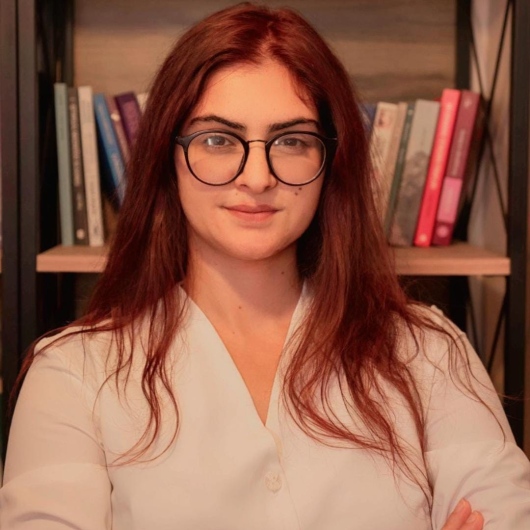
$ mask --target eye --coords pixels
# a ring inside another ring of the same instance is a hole
[[[303,147],[307,145],[307,140],[299,135],[294,136],[288,135],[290,136],[283,136],[277,139],[274,143],[274,145],[279,147],[294,148],[298,148]]]
[[[238,138],[228,133],[224,133],[221,131],[204,131],[197,135],[192,141],[190,145],[190,149],[201,152],[205,155],[225,155],[235,153],[239,153],[244,148]]]
[[[272,145],[272,150],[279,155],[281,153],[293,155],[299,155],[304,156],[316,149],[320,149],[320,140],[316,137],[312,135],[304,133],[294,133],[292,134],[288,133],[277,138]]]
[[[230,137],[230,136],[219,133],[206,133],[200,137],[203,144],[207,147],[226,147],[233,146],[235,142],[234,138]]]

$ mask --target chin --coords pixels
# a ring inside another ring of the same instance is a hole
[[[240,244],[232,247],[224,249],[224,253],[234,258],[242,261],[253,262],[276,259],[281,259],[282,257],[286,257],[292,253],[295,254],[295,245],[291,243],[285,246],[273,245],[275,246],[265,245],[256,245],[255,241],[246,245]]]
[[[232,251],[230,254],[233,258],[241,261],[252,262],[256,262],[274,259],[276,259],[285,254],[285,250],[273,250],[275,251],[260,249],[247,249],[239,249],[236,251]]]

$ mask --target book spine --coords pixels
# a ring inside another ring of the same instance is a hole
[[[136,94],[139,107],[142,114],[142,116],[145,111],[145,110],[148,98],[148,92],[141,92],[141,93]]]
[[[115,133],[120,149],[124,165],[126,165],[129,159],[129,149],[125,133],[118,108],[115,101],[114,97],[106,95],[105,97],[107,105],[112,122]]]
[[[93,99],[95,115],[100,151],[103,181],[112,203],[119,207],[123,202],[125,190],[124,173],[124,168],[121,154],[108,109],[106,103],[104,94],[99,93],[94,95]]]
[[[89,85],[78,88],[81,141],[83,156],[83,165],[85,181],[89,242],[90,246],[104,246],[104,237],[100,183],[97,144],[92,89]]]
[[[430,246],[432,239],[436,214],[442,187],[443,178],[447,164],[461,93],[458,89],[443,89],[440,105],[440,114],[434,140],[433,148],[420,210],[414,241],[415,246]]]
[[[386,160],[388,155],[393,130],[395,126],[397,114],[397,105],[385,102],[378,102],[370,142],[370,150],[372,159],[374,175],[373,183],[377,206],[380,213],[380,218],[383,219],[387,206],[391,183],[389,175],[385,173]]]
[[[406,111],[397,153],[393,176],[385,218],[384,224],[385,234],[389,237],[396,206],[398,192],[401,182],[408,142],[410,137],[412,123],[415,107],[415,102],[406,103]]]
[[[374,120],[376,111],[376,104],[374,103],[364,102],[366,103],[360,103],[359,107],[360,115],[361,113],[361,118],[365,128],[365,131],[368,137],[371,135]]]
[[[443,179],[441,194],[434,227],[432,245],[444,246],[450,245],[458,213],[471,146],[474,131],[480,104],[480,94],[463,89],[459,107],[445,175]]]
[[[138,132],[141,115],[140,107],[135,92],[127,92],[125,93],[116,95],[115,100],[120,114],[129,148],[134,144]]]
[[[74,228],[73,211],[72,188],[72,174],[69,124],[68,111],[68,89],[66,83],[54,83],[54,94],[57,148],[58,164],[59,194],[61,241],[62,245],[70,246],[74,244]]]
[[[431,153],[439,113],[440,103],[436,101],[420,100],[416,101],[415,109],[401,182],[398,194],[390,236],[390,244],[397,246],[411,246],[413,241]]]
[[[383,170],[384,179],[386,180],[387,192],[387,196],[384,201],[382,215],[383,221],[385,224],[387,218],[391,193],[394,177],[395,168],[404,125],[407,114],[407,103],[401,102],[397,104],[397,106],[395,122],[389,144],[388,151]]]
[[[86,203],[86,197],[84,181],[82,152],[80,131],[79,114],[78,97],[76,88],[68,88],[68,102],[70,133],[70,144],[72,160],[72,185],[74,224],[74,240],[76,245],[88,245],[88,227]]]

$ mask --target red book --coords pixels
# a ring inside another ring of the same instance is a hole
[[[135,141],[139,126],[141,115],[140,107],[135,92],[127,92],[115,96],[115,100],[120,114],[123,126],[129,147],[131,147]]]
[[[414,241],[415,246],[430,246],[432,239],[438,204],[442,188],[442,183],[447,164],[459,103],[462,91],[454,89],[444,89],[440,101],[440,112],[437,124],[432,152],[419,214]]]
[[[471,157],[472,140],[476,137],[476,133],[480,103],[480,94],[463,89],[459,107],[445,176],[443,180],[441,193],[432,240],[433,245],[445,246],[451,243],[455,225],[463,195],[465,176],[470,173],[469,169]]]

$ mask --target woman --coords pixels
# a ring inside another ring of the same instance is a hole
[[[530,465],[513,441],[506,419],[483,368],[463,336],[437,312],[409,303],[398,284],[373,203],[366,137],[346,72],[316,32],[295,13],[244,4],[216,13],[189,30],[176,44],[155,79],[128,173],[128,190],[109,260],[84,319],[39,343],[24,365],[25,376],[13,422],[0,504],[3,527],[14,529],[280,529],[481,529],[485,518],[487,529],[524,529],[530,521]]]

